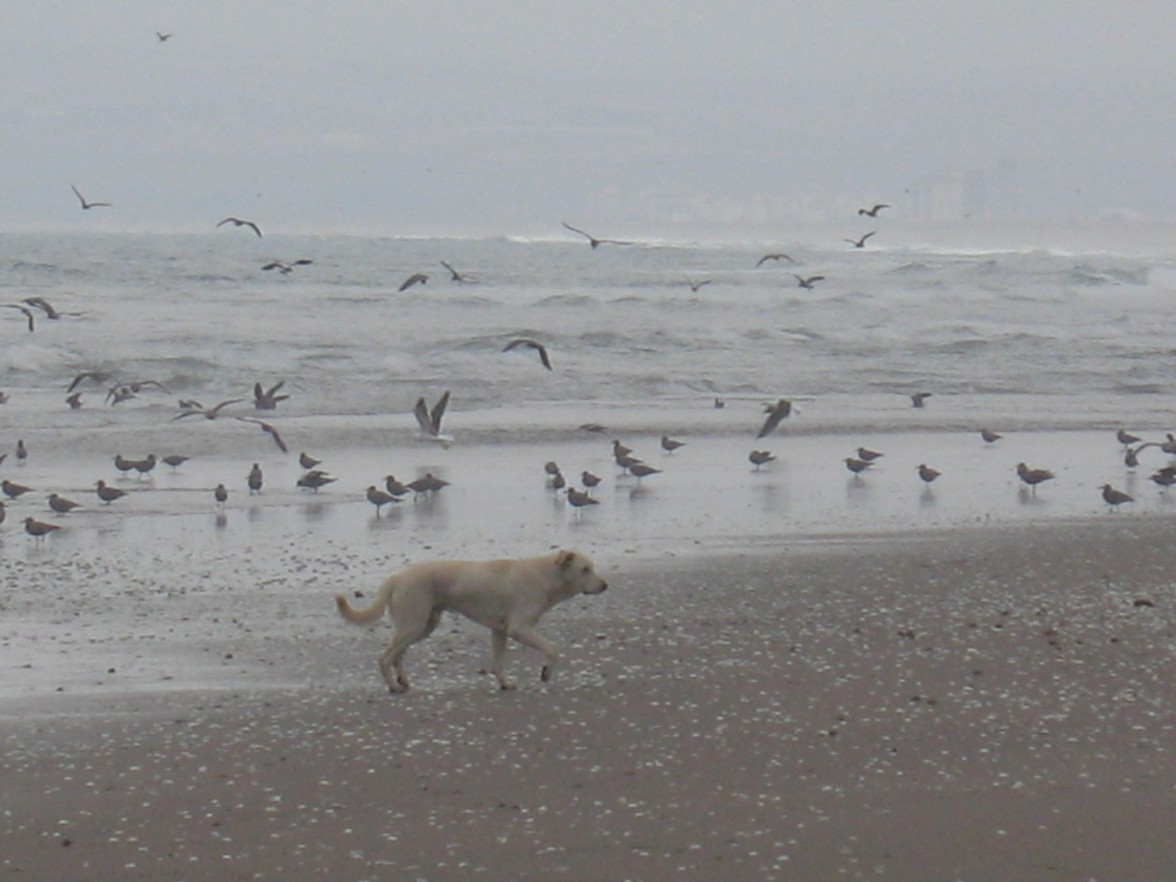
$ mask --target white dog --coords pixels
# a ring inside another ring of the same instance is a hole
[[[502,671],[507,637],[545,654],[541,680],[548,681],[558,660],[558,648],[534,630],[539,618],[555,605],[580,594],[598,594],[607,589],[607,582],[595,573],[592,562],[580,552],[565,550],[539,557],[485,561],[439,561],[417,564],[389,577],[380,588],[373,603],[364,609],[353,609],[343,595],[335,597],[340,614],[350,622],[367,625],[378,620],[386,607],[395,625],[395,633],[380,661],[381,672],[392,693],[404,692],[410,687],[402,665],[408,647],[432,634],[445,610],[455,611],[492,630],[492,664],[490,669],[504,690],[515,688]]]

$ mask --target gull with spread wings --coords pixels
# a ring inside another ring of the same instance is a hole
[[[262,237],[262,232],[256,223],[246,220],[230,216],[217,223],[216,227],[220,227],[225,224],[232,223],[236,227],[246,226],[252,229],[258,237]]]
[[[624,241],[612,239],[597,238],[584,231],[574,227],[565,222],[561,222],[563,227],[586,238],[592,249],[597,249],[601,244],[628,245],[634,244],[630,241]]]
[[[71,184],[71,188],[78,199],[83,210],[88,210],[95,207],[112,207],[112,203],[106,202],[88,202],[79,190],[75,186]]]
[[[533,349],[537,351],[541,362],[548,371],[553,370],[552,365],[546,347],[537,341],[529,338],[518,338],[510,342],[504,347],[503,352],[508,352],[520,347],[525,347]]]
[[[442,434],[441,425],[450,397],[450,392],[446,391],[430,411],[423,397],[418,398],[414,408],[414,414],[423,435],[446,446],[453,441],[452,436]]]

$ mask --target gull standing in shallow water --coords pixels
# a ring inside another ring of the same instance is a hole
[[[1118,509],[1121,504],[1126,503],[1134,502],[1134,498],[1128,494],[1114,488],[1109,484],[1104,484],[1101,488],[1102,498],[1113,511]]]
[[[749,454],[748,459],[753,465],[755,470],[759,470],[761,466],[775,460],[774,454],[766,450],[752,450]]]
[[[1036,494],[1036,486],[1048,480],[1052,480],[1055,476],[1051,471],[1045,469],[1035,468],[1030,468],[1023,462],[1017,464],[1016,470],[1019,477],[1024,483],[1031,487],[1034,495]]]

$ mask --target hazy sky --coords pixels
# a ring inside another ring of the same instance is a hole
[[[989,188],[988,211],[1014,210],[1028,218],[1064,218],[1113,210],[1171,219],[1176,213],[1176,3],[1011,0],[984,2],[691,2],[520,0],[349,0],[304,2],[0,0],[1,148],[0,229],[205,229],[229,213],[252,218],[270,230],[417,233],[556,234],[561,218],[609,233],[671,234],[678,224],[733,224],[817,217],[878,198],[913,216],[916,195],[936,182],[983,177]],[[68,186],[116,206],[82,213]]]

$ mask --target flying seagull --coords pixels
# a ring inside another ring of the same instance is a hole
[[[826,277],[822,275],[815,275],[806,277],[796,274],[793,275],[797,280],[799,287],[806,289],[812,290],[816,282],[824,280]]]
[[[689,278],[685,280],[693,292],[696,293],[704,286],[712,283],[712,279],[704,279],[696,281]]]
[[[455,268],[445,261],[440,261],[440,264],[450,273],[451,281],[459,283],[472,283],[476,280],[457,271]]]
[[[880,211],[892,207],[888,204],[878,203],[869,208],[858,208],[858,214],[862,216],[877,217]]]
[[[795,260],[789,255],[785,253],[768,253],[763,256],[757,261],[756,266],[758,267],[770,260],[773,261],[786,260],[790,263],[795,263]]]
[[[792,409],[792,405],[790,401],[785,399],[779,399],[775,405],[765,405],[765,409],[766,417],[763,425],[756,438],[762,438],[774,431],[782,420],[790,415]]]
[[[399,286],[398,291],[402,292],[412,287],[417,284],[425,284],[428,280],[428,275],[424,273],[415,273],[411,275]]]
[[[279,270],[283,275],[291,273],[296,266],[312,265],[314,261],[310,259],[299,259],[290,263],[286,263],[281,261],[272,261],[261,267],[262,271]]]
[[[190,416],[199,414],[210,420],[214,420],[218,418],[222,409],[226,406],[244,401],[246,399],[240,398],[236,398],[223,401],[211,408],[199,408],[199,407],[188,409],[172,418],[173,421],[182,419]]]
[[[553,369],[547,350],[544,345],[530,338],[518,338],[507,344],[502,351],[507,352],[519,347],[528,347],[536,350],[543,365],[549,371]]]
[[[446,442],[452,439],[441,434],[441,425],[450,397],[450,392],[446,391],[430,411],[424,398],[418,398],[414,408],[414,415],[423,434],[439,441]]]
[[[565,222],[561,222],[562,226],[571,231],[585,237],[588,241],[592,249],[596,249],[602,244],[629,245],[633,242],[610,239],[597,238],[584,231],[570,225]]]
[[[53,320],[57,320],[61,318],[62,314],[53,307],[48,301],[41,297],[37,296],[23,298],[23,303],[43,311],[48,319]]]
[[[852,239],[844,239],[844,241],[850,244],[854,247],[860,249],[864,248],[867,240],[876,234],[876,231],[872,231],[865,234],[856,240]]]
[[[266,389],[261,386],[260,382],[255,383],[254,390],[254,407],[258,410],[275,410],[278,403],[290,397],[284,394],[277,394],[284,385],[284,380]]]
[[[107,202],[88,202],[77,188],[71,184],[71,188],[80,202],[82,210],[88,210],[95,207],[112,207],[112,204]]]
[[[258,237],[262,237],[262,232],[256,223],[234,217],[228,217],[215,224],[218,228],[228,223],[232,223],[236,227],[247,226],[251,228]]]
[[[158,42],[163,43],[170,39],[174,35],[171,33],[163,33],[156,30],[155,34],[157,38]]]
[[[32,333],[35,329],[34,314],[28,307],[21,304],[3,304],[4,307],[18,310],[26,316],[28,331]]]
[[[277,446],[283,453],[287,453],[288,449],[276,428],[270,424],[254,418],[244,417],[234,417],[239,421],[248,422],[258,425],[262,431],[271,436]]]

